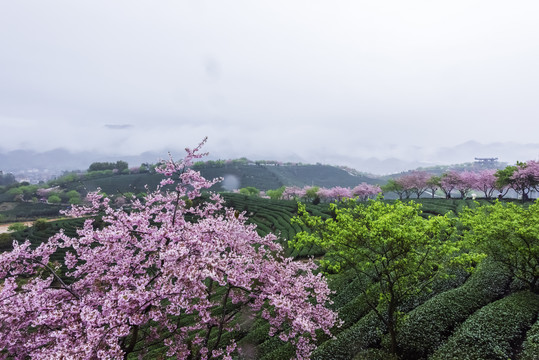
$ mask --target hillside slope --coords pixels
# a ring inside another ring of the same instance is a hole
[[[323,187],[332,187],[336,186],[353,187],[363,182],[374,184],[384,181],[370,177],[353,175],[337,167],[326,165],[295,165],[277,166],[255,165],[236,165],[210,166],[196,167],[206,179],[218,178],[233,179],[234,188],[242,188],[251,186],[264,191],[278,188],[282,186],[300,186],[313,185]],[[158,174],[146,174],[113,175],[87,179],[83,178],[74,182],[64,184],[65,188],[82,192],[89,191],[94,191],[99,187],[103,191],[109,194],[131,192],[136,193],[145,191],[144,186],[148,185],[150,189],[154,188],[163,177]],[[212,190],[218,191],[231,190],[230,188],[225,189],[222,183],[217,183]]]

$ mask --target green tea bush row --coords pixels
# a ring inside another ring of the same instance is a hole
[[[467,319],[447,341],[433,355],[432,360],[451,359],[475,360],[486,359],[509,359],[514,357],[513,344],[518,342],[522,335],[534,322],[539,311],[539,295],[527,291],[513,294],[483,307]]]
[[[525,341],[524,340],[523,349],[520,359],[523,360],[535,360],[539,359],[539,318],[527,333]]]
[[[295,357],[295,347],[290,343],[282,343],[282,341],[275,339],[271,339],[271,346],[278,344],[279,346],[275,348],[271,351],[266,353],[266,354],[260,357],[261,360],[276,360],[291,359]]]
[[[372,347],[380,342],[382,333],[385,332],[385,328],[381,320],[373,312],[369,312],[356,323],[339,334],[336,339],[329,340],[325,342],[316,349],[314,351],[311,357],[312,360],[347,360],[351,359],[362,350]]]
[[[238,345],[243,347],[248,346],[256,346],[262,343],[268,339],[269,336],[270,324],[258,318],[254,323],[249,331],[242,339],[238,341]]]
[[[332,307],[335,309],[339,309],[355,299],[359,295],[360,295],[365,287],[364,281],[367,280],[358,278],[356,274],[353,270],[350,270],[336,275],[332,275],[332,281],[335,285],[334,289],[336,293],[333,298],[333,303]]]
[[[343,306],[338,309],[339,317],[344,323],[340,328],[335,329],[334,334],[341,332],[349,327],[358,321],[370,311],[370,308],[367,303],[364,294],[360,294]]]
[[[496,263],[485,260],[471,277],[460,287],[447,291],[435,296],[413,310],[408,314],[399,332],[398,341],[401,351],[410,358],[422,358],[431,353],[439,346],[458,324],[462,323],[471,314],[485,305],[501,297],[506,290],[511,280],[508,270]]]

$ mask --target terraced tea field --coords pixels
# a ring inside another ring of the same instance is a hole
[[[519,282],[515,281],[508,270],[496,263],[484,261],[474,273],[455,272],[453,277],[439,280],[434,284],[432,293],[413,299],[398,309],[407,315],[401,325],[398,341],[402,359],[539,359],[539,295],[524,290]],[[350,273],[329,276],[330,286],[334,291],[332,308],[338,311],[343,322],[342,326],[334,329],[334,340],[320,335],[319,345],[312,355],[312,359],[324,360],[333,359],[387,359],[391,356],[383,351],[388,339],[384,326],[369,307],[361,293],[359,279]],[[250,222],[257,225],[258,232],[262,235],[272,232],[277,234],[288,255],[299,260],[309,257],[320,257],[325,254],[321,249],[313,246],[297,249],[288,246],[288,242],[303,228],[289,221],[297,213],[297,203],[293,201],[278,201],[236,194],[224,194],[227,205],[247,214]],[[246,359],[282,360],[294,357],[294,348],[277,337],[268,337],[269,324],[261,321],[250,322],[238,320],[239,329],[226,335],[228,339],[234,338],[246,352]],[[69,235],[75,235],[76,228],[82,226],[84,219],[54,221],[41,229],[29,228],[13,235],[18,240],[28,239],[36,246],[62,228]],[[457,213],[467,206],[477,206],[472,200],[421,199],[424,216],[444,214],[450,211]],[[331,216],[328,204],[306,205],[309,213],[325,218]],[[162,355],[162,348],[156,347],[149,352],[146,359],[155,358]],[[5,250],[11,248],[9,243],[0,244],[0,249]],[[63,254],[55,254],[53,260],[61,261]]]

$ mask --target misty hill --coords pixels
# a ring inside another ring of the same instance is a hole
[[[370,184],[378,184],[380,180],[372,176],[353,174],[335,166],[325,165],[252,165],[225,165],[221,167],[213,167],[209,166],[197,168],[203,176],[209,179],[217,177],[222,177],[226,179],[233,177],[239,181],[236,187],[241,188],[249,186],[253,186],[261,190],[275,189],[284,186],[296,186],[300,187],[312,185],[322,187],[332,187],[336,186],[349,187],[353,187],[363,182]]]
[[[408,174],[412,173],[416,171],[423,171],[433,175],[439,176],[449,171],[453,171],[462,172],[466,171],[477,172],[487,169],[492,169],[496,170],[505,168],[510,164],[498,161],[486,162],[475,161],[471,162],[457,164],[445,165],[439,165],[427,167],[418,167],[417,169],[405,171],[380,177],[383,181],[387,181],[389,179],[395,179]]]
[[[205,178],[211,179],[221,177],[224,181],[215,185],[213,191],[231,190],[251,186],[264,190],[276,189],[282,186],[300,186],[313,185],[323,187],[332,187],[336,186],[353,187],[363,182],[374,184],[384,182],[379,179],[362,175],[355,175],[337,167],[326,165],[282,165],[278,166],[260,165],[248,165],[237,164],[233,165],[214,166],[208,165],[196,166],[196,170],[200,171]],[[152,189],[156,187],[163,177],[159,174],[141,174],[104,175],[98,177],[84,176],[78,180],[62,183],[62,187],[67,190],[76,190],[80,192],[94,191],[99,188],[108,194],[113,194],[129,192],[135,193],[146,192],[145,185]]]
[[[89,151],[81,152],[71,152],[65,149],[56,149],[43,152],[28,150],[16,150],[2,153],[0,151],[0,169],[5,173],[11,173],[16,174],[18,178],[35,178],[41,180],[47,180],[65,171],[84,170],[93,162],[115,162],[120,159],[125,161],[134,166],[137,166],[145,162],[154,163],[160,159],[159,154],[148,152],[133,156],[128,156],[100,155]]]
[[[435,149],[413,148],[403,148],[395,152],[380,152],[376,158],[361,152],[346,155],[312,154],[311,159],[305,159],[295,156],[294,161],[306,163],[322,162],[328,164],[343,164],[363,172],[388,175],[423,167],[449,166],[451,164],[459,164],[473,162],[474,157],[498,157],[501,163],[514,164],[516,160],[525,161],[538,158],[539,150],[539,144],[495,143],[482,144],[474,141],[470,141],[451,147],[443,147]],[[0,172],[16,174],[18,179],[26,178],[30,179],[47,180],[66,171],[87,169],[89,164],[96,162],[114,162],[118,160],[126,161],[132,167],[136,167],[143,163],[153,163],[168,156],[165,152],[145,152],[138,155],[122,156],[116,154],[104,155],[89,151],[81,152],[72,152],[65,149],[58,149],[47,151],[24,150],[4,151],[0,150]],[[223,153],[210,155],[207,159],[223,159],[230,158],[229,154]],[[177,158],[183,157],[183,150],[173,152]],[[286,178],[286,173],[278,175]],[[290,159],[282,159],[282,161],[292,161]]]

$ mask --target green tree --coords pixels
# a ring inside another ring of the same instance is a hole
[[[433,197],[434,199],[436,191],[440,188],[440,186],[441,176],[432,175],[427,181],[427,188],[431,190],[432,199]]]
[[[401,309],[403,304],[422,293],[430,291],[430,286],[436,277],[447,276],[445,271],[450,264],[465,264],[471,259],[469,255],[459,255],[461,248],[461,239],[452,235],[454,231],[454,220],[447,216],[437,216],[426,219],[421,216],[420,205],[412,202],[405,204],[399,201],[392,204],[371,200],[366,204],[358,203],[353,200],[349,200],[336,204],[330,204],[334,216],[324,221],[319,217],[309,215],[304,205],[300,204],[297,217],[292,220],[311,230],[298,233],[293,243],[297,248],[309,244],[315,244],[326,250],[326,257],[322,262],[326,269],[334,271],[350,268],[354,270],[359,281],[363,282],[362,289],[369,306],[388,330],[391,343],[390,351],[396,355],[398,326],[402,319]]]
[[[123,196],[128,200],[130,200],[136,195],[132,192],[126,192],[124,194],[123,192]]]
[[[16,187],[8,190],[7,193],[9,195],[14,199],[18,197],[22,197],[23,195],[23,191],[20,187]]]
[[[460,215],[462,223],[468,228],[465,234],[466,240],[493,259],[507,266],[514,277],[526,284],[533,293],[539,293],[539,202],[535,202],[527,208],[511,203],[503,204],[497,201],[494,205],[486,205],[472,209],[468,208]]]
[[[21,231],[27,228],[27,226],[25,224],[21,223],[13,223],[8,226],[8,230],[11,231],[15,232],[17,231]]]
[[[16,180],[14,175],[10,173],[4,174],[0,170],[0,185],[8,185],[16,183]]]
[[[398,194],[400,200],[402,200],[405,193],[406,192],[403,186],[398,182],[394,179],[389,179],[387,183],[386,184],[381,186],[382,193],[386,193],[393,192],[397,194]]]
[[[68,191],[65,195],[68,199],[75,198],[80,198],[80,193],[75,190],[72,190]]]
[[[139,173],[146,173],[150,172],[151,164],[149,163],[142,163],[139,168]]]
[[[117,161],[115,165],[115,169],[116,169],[120,172],[125,171],[123,170],[128,170],[128,163],[124,161],[120,160],[118,161]]]
[[[285,187],[283,186],[279,188],[274,190],[268,190],[266,191],[266,195],[270,197],[270,198],[274,200],[280,200],[285,189]]]
[[[52,183],[64,184],[73,182],[78,180],[79,178],[77,174],[75,173],[65,173],[65,174],[55,181]]]
[[[36,230],[41,231],[42,231],[48,228],[49,225],[47,219],[41,218],[38,219],[34,221],[33,226]]]
[[[498,169],[495,174],[496,178],[497,178],[496,185],[498,188],[502,188],[507,186],[511,187],[513,185],[513,181],[512,177],[514,173],[520,168],[516,165],[510,165],[512,166],[508,166],[503,169]],[[522,165],[523,163],[516,162],[518,163],[516,164]]]
[[[19,189],[22,190],[24,199],[29,201],[36,192],[39,187],[36,185],[26,185],[24,186],[20,186]]]
[[[308,188],[307,188],[305,193],[305,197],[307,201],[311,201],[315,200],[318,196],[318,191],[321,189],[317,186],[313,186]]]
[[[89,167],[88,171],[90,172],[97,171],[101,171],[109,169],[113,169],[115,165],[114,163],[106,162],[93,162]]]
[[[81,203],[81,201],[80,197],[70,197],[72,198],[68,198],[68,203],[73,205],[77,205]]]
[[[260,190],[255,187],[250,186],[242,188],[239,190],[240,194],[242,194],[250,196],[258,196],[260,192]]]
[[[61,203],[61,198],[57,195],[52,195],[48,197],[47,201],[52,204],[56,204]]]

